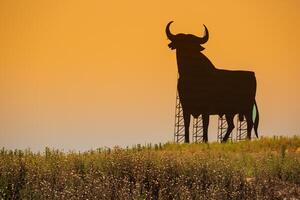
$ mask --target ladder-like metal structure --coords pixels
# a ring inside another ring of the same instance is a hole
[[[184,142],[185,136],[185,131],[183,115],[183,111],[181,103],[179,98],[178,91],[176,94],[176,98],[175,115],[175,119],[174,136],[174,142],[179,143],[180,143]]]
[[[218,121],[218,125],[217,140],[218,142],[222,142],[222,140],[225,135],[227,131],[228,125],[226,121],[225,115],[221,115],[223,116],[219,116]],[[233,137],[232,138],[232,133],[231,133],[228,139],[230,141],[232,141]]]
[[[244,119],[241,121],[238,116],[237,118],[237,122],[236,137],[236,141],[241,141],[246,140],[247,136],[247,123],[245,119]]]
[[[193,118],[193,139],[192,141],[196,143],[203,142],[203,124],[202,115],[200,115],[196,118]]]
[[[223,116],[219,116],[218,119],[218,125],[217,140],[219,142],[221,142],[226,132],[227,128],[227,124],[224,114]]]
[[[176,96],[175,117],[174,138],[174,142],[177,143],[183,143],[185,138],[185,128],[184,124],[183,111],[179,96],[177,91]],[[202,142],[203,142],[203,124],[202,115],[198,116],[200,117],[194,118],[193,117],[192,141],[197,143]],[[233,135],[233,131],[230,135],[228,139],[229,141],[233,141],[235,138],[235,141],[241,141],[246,139],[247,137],[247,123],[245,119],[244,118],[241,122],[237,116],[237,121],[236,136],[234,139]],[[221,142],[223,138],[226,133],[228,126],[225,117],[225,115],[224,115],[218,118],[218,123],[217,142]]]
[[[179,143],[183,143],[185,138],[185,129],[184,124],[183,111],[179,96],[177,91],[176,97],[175,116],[174,138],[174,142]],[[201,115],[197,118],[193,118],[193,124],[192,141],[195,142],[202,142],[203,140],[203,128],[202,117]]]

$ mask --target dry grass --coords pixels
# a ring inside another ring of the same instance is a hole
[[[130,148],[99,149],[83,153],[71,152],[65,153],[47,148],[44,153],[33,153],[28,150],[23,151],[17,150],[13,151],[4,149],[0,150],[0,199],[142,199],[296,199],[300,197],[300,137],[289,138],[275,137],[273,138],[264,138],[256,141],[222,144],[213,143],[205,144],[178,145],[174,144],[137,146]]]

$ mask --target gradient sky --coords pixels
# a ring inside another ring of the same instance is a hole
[[[0,147],[13,148],[30,148],[34,150],[41,150],[46,146],[62,149],[86,150],[92,148],[117,145],[124,146],[139,143],[154,143],[172,141],[173,137],[177,69],[175,53],[167,47],[168,41],[165,35],[165,26],[169,21],[174,20],[171,29],[174,33],[182,32],[203,35],[203,23],[209,28],[210,38],[203,53],[219,68],[248,70],[255,71],[258,83],[257,98],[260,114],[260,134],[264,136],[279,135],[300,135],[300,38],[300,0],[254,0],[242,1],[238,0],[222,1],[217,0],[203,1],[142,1],[138,0],[120,1],[92,1],[62,0],[56,1],[26,0],[0,0]],[[215,140],[217,116],[211,116],[211,125],[209,129],[209,140]]]

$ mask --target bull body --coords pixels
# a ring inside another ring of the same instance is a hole
[[[177,88],[179,93],[180,100],[184,108],[195,117],[197,117],[201,114],[216,115],[231,114],[238,114],[245,115],[246,112],[252,109],[255,100],[256,82],[255,76],[253,72],[243,71],[232,71],[216,69],[204,75],[198,76],[197,79],[191,79],[190,76],[185,77],[180,75]]]

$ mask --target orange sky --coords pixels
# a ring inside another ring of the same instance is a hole
[[[300,60],[299,56],[300,38],[300,0],[257,0],[241,1],[237,0],[225,1],[136,1],[61,1],[19,0],[7,1],[1,0],[0,7],[0,145],[9,148],[23,148],[42,149],[47,146],[63,149],[73,149],[84,150],[101,146],[127,145],[150,142],[154,143],[170,141],[173,137],[174,113],[177,70],[175,52],[167,47],[168,41],[164,32],[166,24],[171,20],[175,21],[171,28],[174,33],[182,32],[200,35],[204,32],[202,24],[207,25],[211,36],[203,51],[218,68],[249,70],[255,71],[258,83],[257,100],[260,112],[260,134],[265,136],[274,134],[289,135],[299,134],[300,92]],[[210,141],[216,138],[216,119],[213,115],[209,132]]]

